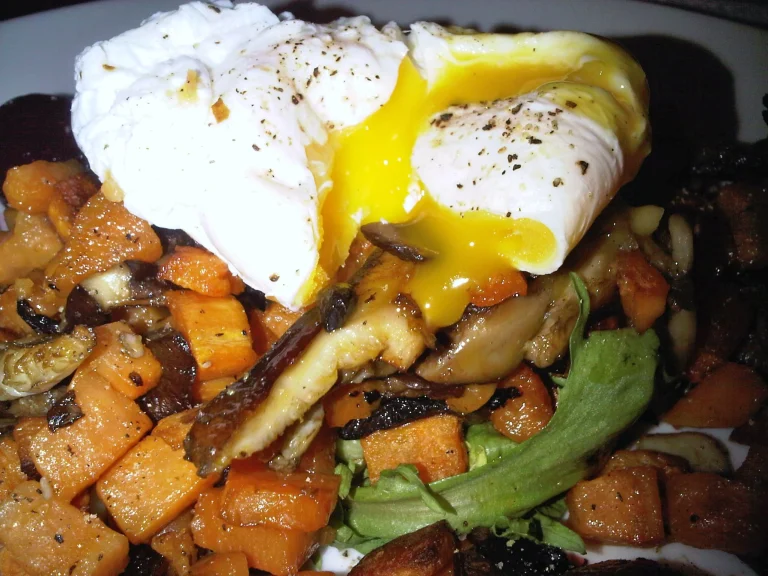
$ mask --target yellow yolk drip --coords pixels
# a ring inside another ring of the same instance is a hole
[[[586,46],[565,42],[573,57],[547,58],[523,41],[514,52],[456,53],[431,87],[408,57],[402,62],[396,87],[389,101],[362,124],[334,137],[335,154],[331,174],[332,188],[324,198],[321,215],[323,239],[314,284],[331,277],[344,260],[361,224],[382,221],[393,223],[410,222],[406,237],[416,245],[434,250],[439,256],[418,266],[408,288],[430,326],[445,326],[457,321],[470,299],[471,290],[520,262],[550,262],[557,248],[554,235],[543,223],[478,211],[461,214],[435,203],[422,188],[411,167],[411,153],[417,138],[432,116],[450,106],[506,98],[539,90],[556,102],[578,99],[580,112],[616,133],[626,156],[626,180],[631,179],[646,154],[644,116],[637,113],[633,99],[637,85],[613,85],[610,71],[617,68],[633,77],[637,84],[645,82],[640,69],[627,55],[611,45],[587,36]]]

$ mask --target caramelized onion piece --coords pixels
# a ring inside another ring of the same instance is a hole
[[[361,227],[361,231],[367,240],[379,248],[396,256],[402,260],[409,262],[424,262],[436,256],[437,252],[427,248],[418,246],[408,243],[403,232],[409,224],[401,225],[379,222],[366,224]]]
[[[63,330],[63,324],[47,316],[37,313],[28,300],[21,299],[17,301],[17,314],[34,330],[40,334],[53,335],[60,334]]]
[[[380,430],[391,429],[407,423],[445,413],[450,411],[445,401],[433,399],[426,396],[420,396],[415,398],[407,397],[397,397],[385,398],[368,418],[350,420],[339,432],[339,437],[344,440],[353,440],[362,438]]]
[[[193,404],[191,389],[196,377],[197,366],[188,343],[181,334],[175,331],[170,331],[147,339],[146,345],[162,365],[162,374],[158,385],[136,401],[155,423],[167,416],[192,408]]]
[[[46,416],[49,430],[54,433],[57,430],[71,425],[84,415],[76,401],[75,390],[70,390],[58,401],[49,409]]]

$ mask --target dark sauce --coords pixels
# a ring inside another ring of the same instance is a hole
[[[87,164],[75,141],[71,128],[70,115],[72,97],[68,95],[29,94],[12,99],[0,106],[0,175],[0,179],[4,179],[5,172],[12,167],[32,162],[36,160],[63,161],[75,158],[85,165]]]

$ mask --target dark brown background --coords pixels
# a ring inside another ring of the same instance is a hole
[[[647,0],[656,3],[678,6],[701,12],[713,14],[723,17],[764,27],[768,27],[768,0]],[[0,20],[12,18],[59,7],[89,2],[93,0],[0,0]],[[186,0],[179,0],[180,4]]]

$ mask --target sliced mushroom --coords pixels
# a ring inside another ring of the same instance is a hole
[[[424,350],[426,339],[423,323],[409,307],[395,302],[400,290],[410,276],[412,265],[386,253],[372,257],[362,269],[355,289],[359,303],[343,327],[329,333],[321,330],[321,318],[317,307],[304,314],[263,357],[247,376],[232,385],[202,409],[185,442],[188,458],[198,466],[198,473],[204,476],[222,470],[232,459],[245,457],[266,447],[322,397],[337,380],[339,371],[358,368],[378,358],[405,372]]]
[[[437,252],[422,246],[418,246],[408,240],[407,233],[410,224],[394,224],[378,222],[367,224],[361,227],[361,232],[367,240],[379,248],[394,255],[407,262],[424,262],[436,256]]]
[[[0,400],[10,400],[47,391],[73,373],[95,346],[95,336],[91,330],[79,325],[69,334],[65,334],[49,339],[26,342],[15,342],[1,345],[0,352]]]
[[[446,332],[449,344],[429,354],[415,372],[425,380],[446,384],[468,384],[494,381],[510,373],[523,359],[525,345],[541,327],[545,313],[550,305],[552,297],[552,282],[542,278],[532,286],[528,296],[510,298],[491,308],[473,308],[468,310],[459,322]]]
[[[318,403],[305,414],[303,419],[287,430],[282,439],[282,446],[279,453],[269,461],[269,467],[274,470],[286,472],[293,471],[298,464],[300,459],[319,432],[323,425],[325,414],[322,404]]]
[[[591,310],[600,308],[612,299],[616,291],[616,258],[619,251],[637,248],[637,240],[630,230],[628,214],[623,212],[610,213],[603,216],[600,223],[593,228],[594,232],[571,255],[566,262],[563,271],[553,275],[555,302],[549,309],[540,330],[525,346],[525,359],[542,368],[550,366],[563,355],[567,348],[571,332],[578,316],[578,299],[566,272],[572,271],[578,274],[589,291]]]
[[[144,304],[157,305],[163,305],[163,294],[172,285],[157,278],[157,269],[155,265],[142,262],[129,261],[116,266],[105,272],[91,276],[79,284],[97,302],[102,311],[107,312],[119,306]]]

